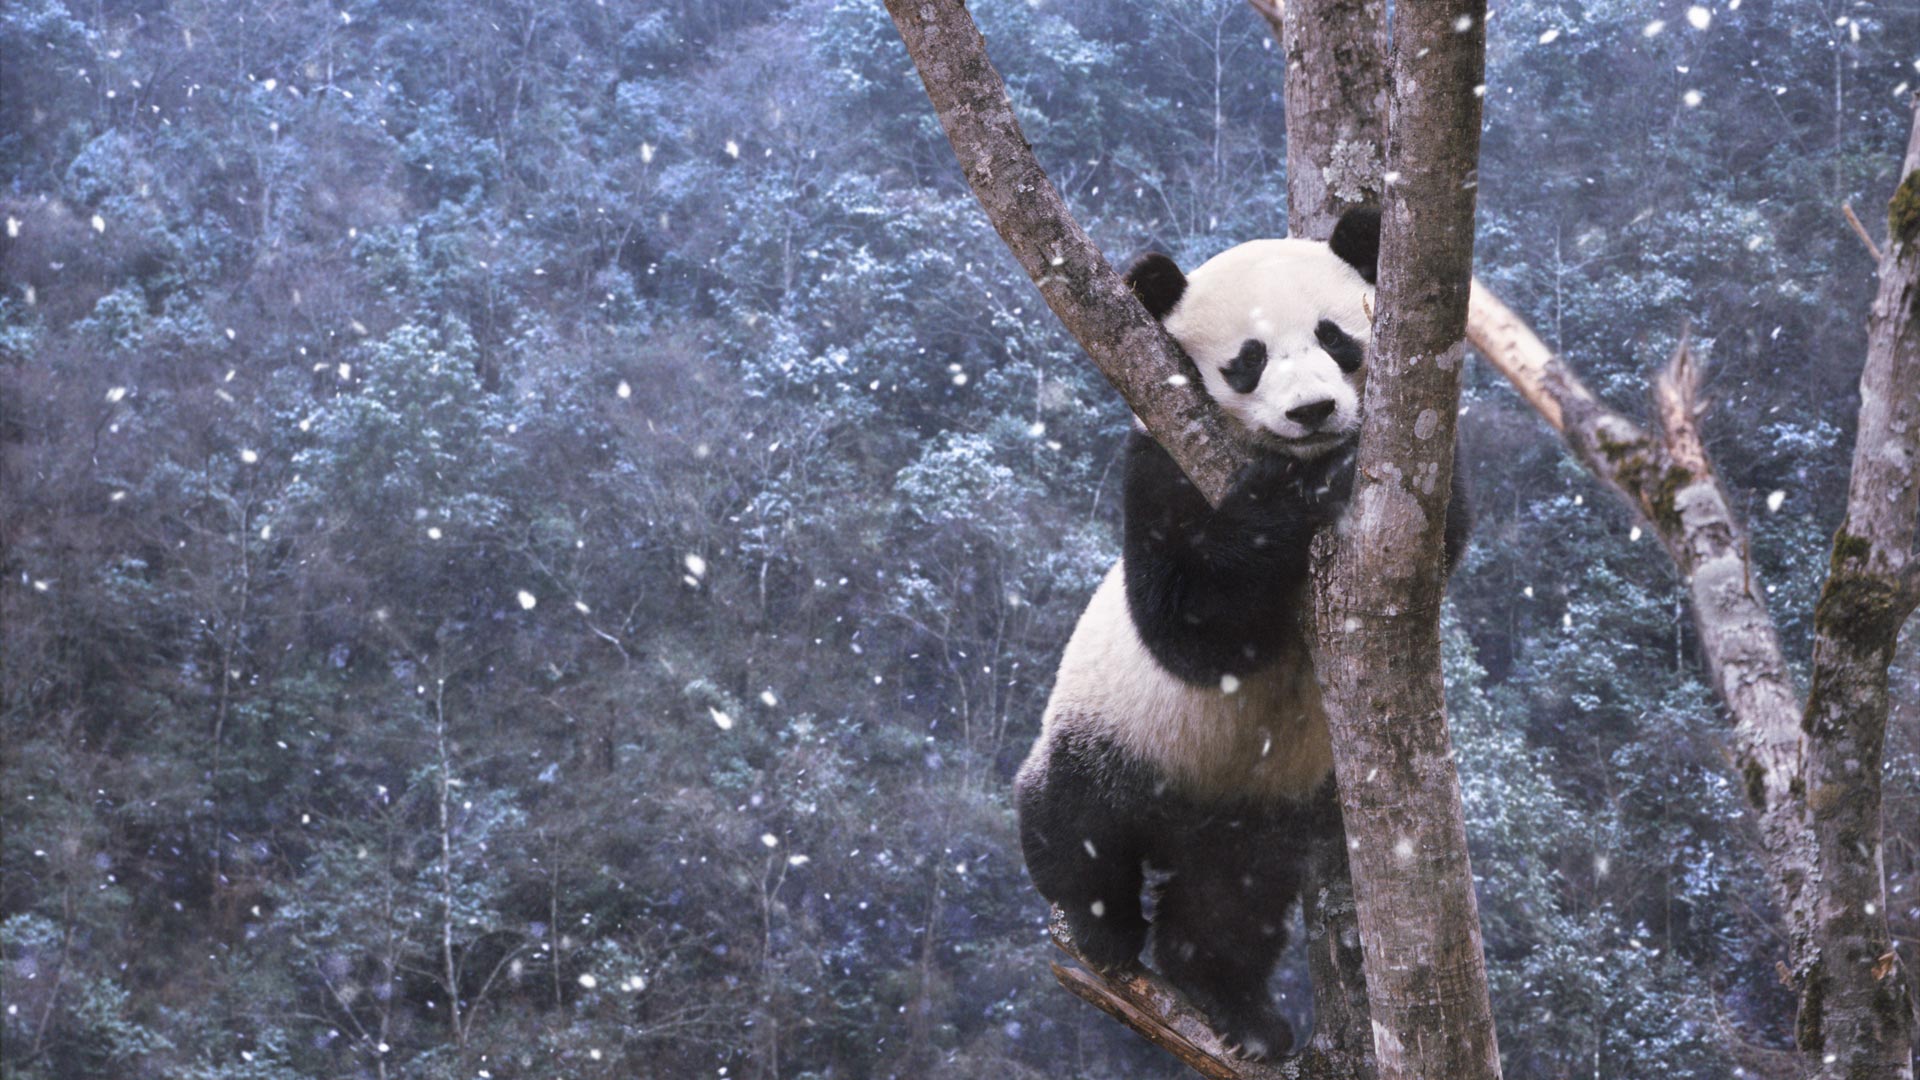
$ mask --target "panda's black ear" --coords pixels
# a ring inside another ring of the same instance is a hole
[[[1376,282],[1380,238],[1381,216],[1379,209],[1374,207],[1356,207],[1345,212],[1338,221],[1328,242],[1332,252],[1353,267],[1370,285]]]
[[[1137,258],[1124,275],[1126,285],[1148,312],[1157,319],[1163,319],[1178,303],[1187,288],[1187,278],[1171,258],[1161,253],[1148,253]]]

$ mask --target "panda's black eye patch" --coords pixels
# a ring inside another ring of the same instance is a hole
[[[1251,393],[1258,384],[1268,358],[1267,349],[1260,340],[1248,339],[1233,360],[1222,369],[1222,377],[1235,392],[1243,394]]]
[[[1364,356],[1364,346],[1332,321],[1322,319],[1316,327],[1315,335],[1318,342],[1343,372],[1351,373],[1361,366]]]

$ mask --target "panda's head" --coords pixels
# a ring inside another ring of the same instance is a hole
[[[1205,388],[1243,438],[1258,447],[1303,459],[1317,457],[1358,437],[1361,366],[1370,332],[1380,223],[1377,209],[1356,209],[1341,217],[1328,243],[1291,239],[1255,240],[1226,250],[1186,275],[1165,255],[1149,254],[1136,261],[1125,276],[1131,290],[1189,355],[1202,377]]]

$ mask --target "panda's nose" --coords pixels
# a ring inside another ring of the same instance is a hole
[[[1309,430],[1316,428],[1332,414],[1335,408],[1335,402],[1331,399],[1323,399],[1295,407],[1286,411],[1286,416]]]

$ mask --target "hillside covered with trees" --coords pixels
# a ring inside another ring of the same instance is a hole
[[[881,5],[863,0],[602,0],[598,4],[15,1],[0,19],[0,920],[0,1070],[26,1078],[1176,1076],[1172,1063],[1053,985],[1042,904],[1023,874],[1008,796],[1069,630],[1117,550],[1118,448],[1128,417],[984,221]],[[1880,239],[1920,70],[1920,10],[1904,0],[1515,1],[1491,18],[1476,269],[1611,401],[1630,410],[1683,331],[1708,367],[1708,442],[1742,514],[1790,660],[1803,666],[1847,475],[1874,263],[1840,208]],[[1448,612],[1448,690],[1507,1076],[1781,1076],[1794,1018],[1777,915],[1671,563],[1496,373],[1472,369],[1460,428],[1478,524]],[[1286,233],[1284,61],[1245,0],[982,1],[972,5],[1040,160],[1112,260],[1157,247],[1188,267],[1240,240]],[[1920,668],[1911,633],[1894,666],[1884,853],[1895,939],[1912,967],[1920,909]],[[1310,997],[1298,962],[1285,986],[1303,1024]]]

